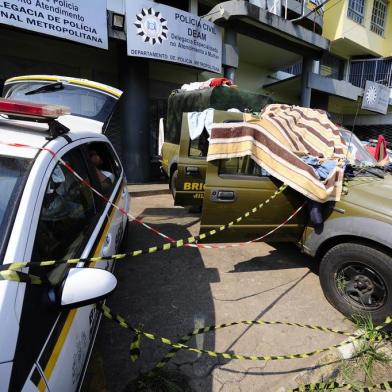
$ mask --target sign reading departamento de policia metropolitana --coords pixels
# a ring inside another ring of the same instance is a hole
[[[126,0],[127,50],[129,56],[143,57],[183,64],[215,72],[221,72],[222,44],[221,32],[216,25],[196,15],[171,7],[145,0]]]
[[[62,38],[105,49],[108,48],[107,20],[106,13],[106,0],[0,0],[0,23],[16,27]]]

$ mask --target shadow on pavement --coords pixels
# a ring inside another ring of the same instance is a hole
[[[254,319],[261,319],[305,279],[312,272],[317,272],[318,266],[315,260],[305,256],[293,244],[273,244],[275,249],[265,256],[252,258],[235,264],[230,273],[308,268],[309,270],[297,278],[251,294],[229,298],[212,298],[211,283],[220,282],[219,270],[215,268],[206,268],[198,248],[179,249],[126,259],[116,265],[115,274],[118,280],[118,289],[107,302],[108,306],[121,315],[134,326],[170,339],[176,341],[181,337],[190,333],[193,329],[215,324],[216,318],[214,301],[235,302],[262,294],[283,287],[283,291],[264,307]],[[115,392],[122,391],[129,382],[140,374],[149,372],[163,357],[171,348],[143,338],[141,346],[141,358],[133,364],[129,356],[129,346],[133,336],[128,331],[105,319],[101,324],[83,392]],[[174,359],[169,362],[168,368],[176,370],[191,377],[191,386],[195,391],[212,392],[213,384],[212,373],[218,367],[227,372],[238,372],[234,370],[221,368],[227,361],[206,356],[200,357],[193,353],[180,351]],[[192,236],[189,230],[198,221],[182,208],[151,208],[147,206],[139,216],[153,222],[152,226],[176,239]],[[136,223],[131,223],[128,235],[129,250],[142,249],[150,246],[162,244],[165,240]],[[206,334],[200,335],[188,342],[190,346],[215,351],[215,332]],[[225,352],[231,352],[233,348],[247,333],[252,326],[249,326],[225,344]],[[295,370],[278,372],[256,372],[261,375],[290,373]],[[160,223],[172,219],[173,223]],[[180,219],[181,224],[176,223],[175,219]]]
[[[176,341],[196,328],[215,324],[215,312],[210,283],[219,281],[218,269],[205,267],[198,249],[179,249],[126,259],[116,265],[115,274],[118,280],[117,290],[107,302],[108,306],[123,317],[133,325],[142,329]],[[90,365],[84,388],[85,391],[99,390],[109,392],[122,391],[127,384],[141,373],[149,372],[162,358],[170,350],[169,346],[143,339],[141,345],[141,358],[133,364],[130,359],[129,348],[132,337],[130,332],[103,318],[93,353],[93,365]],[[196,354],[188,352],[179,352],[175,359],[178,365],[176,370],[187,373],[191,373],[193,381],[200,382],[196,390],[212,391],[212,377],[208,372],[215,359],[199,361]],[[132,222],[129,227],[129,243],[132,249],[139,249],[163,243],[162,238]],[[190,237],[189,231],[183,225],[169,224],[152,224],[155,228],[177,239]],[[189,343],[193,346],[210,350],[215,349],[215,336],[213,332],[193,338]],[[87,387],[98,377],[102,378],[103,389],[92,389]],[[182,215],[184,210],[171,208],[166,213],[171,216],[177,212]],[[92,375],[91,370],[97,361],[101,363]],[[173,368],[174,363],[173,359],[168,366]],[[181,363],[185,364],[186,370]]]
[[[275,243],[271,245],[276,248],[267,255],[260,257],[256,257],[236,264],[233,270],[229,271],[231,273],[236,273],[256,271],[272,270],[291,269],[307,267],[312,272],[318,274],[318,264],[317,260],[301,253],[298,247],[290,243]]]

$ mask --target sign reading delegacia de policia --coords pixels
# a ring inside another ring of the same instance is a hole
[[[126,0],[127,50],[129,56],[143,57],[179,63],[215,72],[221,72],[222,38],[219,29],[212,23],[190,13],[175,8],[144,0]]]
[[[108,49],[108,42],[106,8],[106,0],[7,0],[9,1],[0,0],[0,23],[62,38],[101,48]]]

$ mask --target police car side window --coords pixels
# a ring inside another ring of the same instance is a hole
[[[268,177],[269,173],[248,156],[244,157],[225,159],[220,160],[219,175],[234,175],[241,176]]]
[[[111,148],[108,144],[101,142],[88,143],[87,148],[88,158],[94,171],[99,183],[100,183],[101,189],[105,196],[110,196],[121,174],[121,167]]]
[[[62,165],[58,163],[51,174],[45,193],[41,209],[34,245],[32,259],[34,261],[66,259],[78,256],[88,240],[92,226],[96,217],[96,208],[92,191]],[[74,149],[65,154],[62,158],[68,164],[86,181],[90,181],[86,165],[82,155],[79,149]],[[64,264],[50,270],[48,274],[49,281],[53,284],[60,282],[63,278],[68,265]]]

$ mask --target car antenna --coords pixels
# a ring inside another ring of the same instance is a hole
[[[361,101],[358,98],[358,103],[357,108],[354,119],[352,128],[350,131],[350,137],[349,142],[347,147],[347,151],[345,160],[347,161],[348,159],[348,153],[349,153],[352,141],[352,136],[353,138],[356,122],[358,116],[359,110],[359,109]]]

